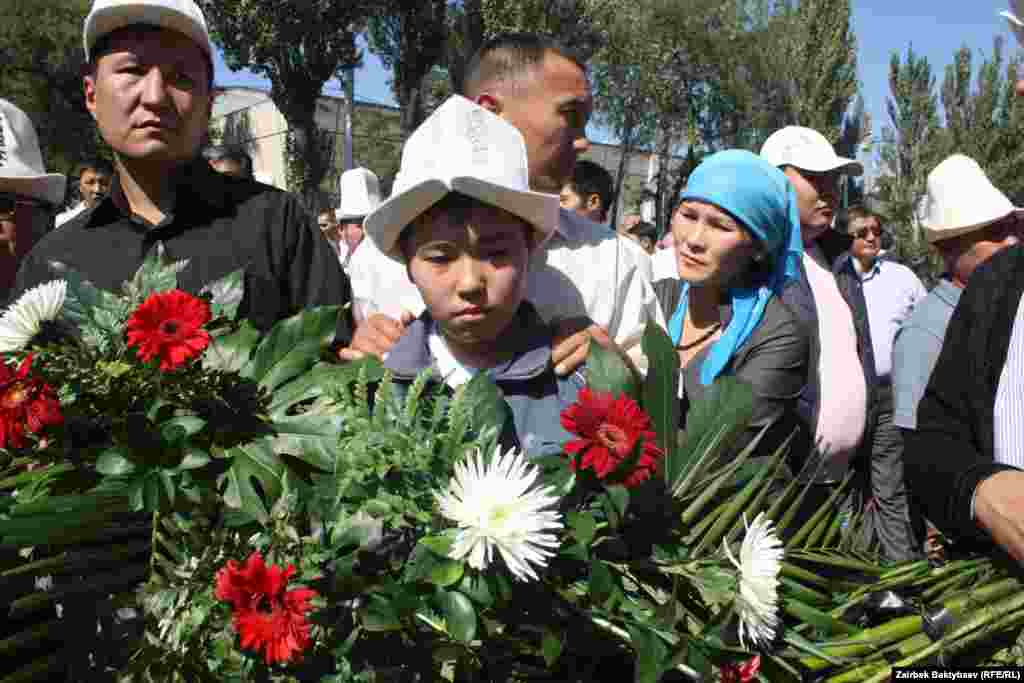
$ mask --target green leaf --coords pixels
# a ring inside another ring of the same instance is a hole
[[[432,583],[442,588],[451,586],[458,582],[462,579],[465,572],[464,562],[450,559],[443,559],[435,564],[429,571],[428,580]]]
[[[308,372],[277,388],[272,395],[268,413],[274,418],[283,417],[295,404],[319,397],[330,392],[334,387],[343,387],[357,380],[357,366],[368,361],[374,370],[369,373],[368,382],[375,382],[381,380],[384,370],[378,359],[372,358],[367,361],[359,361],[354,363],[340,364],[319,363]]]
[[[628,628],[633,646],[637,656],[634,680],[638,683],[657,683],[664,671],[664,666],[668,653],[668,648],[658,635],[650,629],[637,625],[630,624]]]
[[[687,414],[686,429],[676,451],[666,454],[665,475],[670,490],[678,496],[683,493],[684,484],[693,483],[687,476],[700,459],[705,466],[713,461],[726,450],[737,434],[747,427],[753,415],[754,405],[753,392],[749,385],[733,377],[720,377],[709,387],[703,400],[692,403]]]
[[[244,294],[244,269],[239,269],[227,275],[204,286],[200,292],[202,294],[209,293],[212,297],[210,304],[213,318],[222,317],[234,319]]]
[[[289,454],[324,471],[332,471],[340,448],[338,435],[342,428],[342,417],[338,415],[302,414],[278,418],[269,425],[275,434],[270,440],[275,454]]]
[[[110,292],[97,288],[76,271],[59,262],[50,262],[50,266],[58,278],[64,279],[67,283],[66,297],[61,313],[61,317],[77,326],[86,344],[104,351],[113,343],[120,343],[123,334],[122,323],[129,314],[128,306],[122,298]]]
[[[454,540],[450,536],[440,535],[422,537],[418,544],[423,546],[439,557],[444,558],[448,558]]]
[[[208,464],[211,460],[210,456],[206,452],[196,449],[194,449],[187,452],[178,466],[177,469],[182,471],[196,469],[203,467]]]
[[[121,448],[112,448],[103,452],[98,458],[95,466],[97,471],[106,476],[121,476],[133,473],[137,470],[137,466],[128,456],[129,450]]]
[[[623,521],[629,504],[629,491],[626,487],[619,485],[606,487],[605,491],[606,495],[602,497],[602,502],[608,521],[612,527],[617,529]]]
[[[592,600],[595,604],[600,605],[604,604],[611,596],[615,589],[615,581],[610,571],[602,561],[594,559],[591,564],[589,592]]]
[[[493,605],[495,600],[494,592],[489,585],[487,574],[471,573],[466,573],[456,589],[478,604],[484,607],[489,607]]]
[[[595,391],[610,392],[616,397],[624,393],[636,400],[640,399],[636,376],[617,352],[605,348],[595,343],[591,343],[589,349],[586,362],[586,372],[587,384],[590,389]]]
[[[164,441],[171,443],[178,443],[187,440],[187,438],[199,432],[206,426],[207,422],[203,419],[196,416],[180,416],[168,420],[160,425],[161,436]]]
[[[546,665],[550,668],[556,663],[560,656],[564,645],[563,637],[549,629],[545,629],[542,640],[541,649]]]
[[[363,627],[368,631],[377,632],[399,630],[402,626],[398,611],[389,600],[379,595],[371,595],[365,607],[359,612]]]
[[[680,405],[678,397],[678,390],[680,362],[672,342],[661,326],[651,322],[646,326],[641,343],[642,350],[648,359],[650,370],[645,379],[643,387],[643,407],[650,417],[657,436],[658,443],[667,457],[676,450],[680,417]]]
[[[113,378],[118,378],[131,371],[132,367],[131,365],[122,361],[97,361],[96,366],[97,370]]]
[[[146,256],[142,264],[136,272],[130,284],[131,289],[139,298],[144,298],[154,293],[170,291],[178,288],[178,281],[177,276],[188,264],[188,260],[171,262],[167,256],[163,243],[158,241]]]
[[[589,546],[596,533],[597,523],[594,517],[590,513],[580,512],[572,512],[567,516],[567,520],[572,530],[573,537],[584,547]]]
[[[226,475],[228,484],[224,494],[224,500],[228,506],[241,509],[265,525],[268,520],[268,505],[273,505],[281,494],[285,465],[274,453],[266,439],[231,448],[225,455],[232,458],[232,465]],[[254,485],[254,481],[259,483],[266,500],[260,494]]]
[[[465,393],[464,400],[467,406],[471,406],[472,424],[473,429],[478,433],[487,427],[494,427],[500,432],[509,416],[509,409],[501,394],[500,390],[490,377],[485,373],[478,373],[465,386]]]
[[[462,642],[470,642],[475,638],[477,629],[477,617],[475,609],[471,601],[464,595],[456,591],[449,591],[441,594],[438,600],[440,610],[445,617],[449,634],[454,638]]]
[[[238,372],[249,360],[260,337],[260,332],[246,319],[238,329],[231,333],[213,337],[202,357],[202,362],[204,370],[220,370],[226,372]]]
[[[336,332],[340,306],[325,306],[301,312],[276,324],[258,346],[253,357],[240,371],[243,376],[254,380],[267,389],[272,390],[309,369],[318,361],[322,348],[332,341]]]

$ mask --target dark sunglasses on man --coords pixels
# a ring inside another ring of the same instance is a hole
[[[872,226],[868,227],[862,227],[852,234],[855,239],[867,239],[869,233],[874,235],[876,238],[882,236],[883,232],[879,226]]]

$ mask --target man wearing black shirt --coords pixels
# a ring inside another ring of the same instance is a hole
[[[101,288],[113,290],[129,279],[158,241],[163,243],[173,260],[189,259],[189,266],[178,276],[182,288],[196,293],[203,285],[242,267],[246,269],[246,293],[239,311],[264,331],[280,319],[308,306],[344,304],[350,302],[350,285],[327,244],[313,229],[313,223],[293,196],[263,185],[214,173],[200,155],[212,108],[212,49],[202,13],[192,0],[153,1],[96,0],[85,24],[84,39],[89,68],[84,80],[86,104],[104,139],[115,152],[117,171],[110,196],[42,240],[25,259],[15,284],[18,292],[59,276],[61,265],[74,269]],[[339,319],[337,343],[347,344],[351,331],[347,309]]]

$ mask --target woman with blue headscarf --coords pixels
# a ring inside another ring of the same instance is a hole
[[[778,296],[789,281],[798,277],[802,246],[798,205],[794,190],[783,173],[753,153],[731,150],[711,155],[694,170],[670,220],[679,279],[664,279],[653,285],[668,324],[668,331],[682,362],[680,392],[683,399],[683,419],[690,403],[701,400],[716,378],[731,375],[751,385],[755,396],[755,411],[748,439],[770,425],[755,454],[769,455],[799,424],[795,405],[807,378],[809,340],[799,321]]]

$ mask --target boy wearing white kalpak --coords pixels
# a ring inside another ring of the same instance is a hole
[[[483,371],[499,386],[513,418],[500,435],[501,446],[522,448],[532,455],[560,453],[564,442],[571,438],[558,421],[561,410],[574,402],[583,380],[577,372],[563,379],[556,376],[551,363],[552,330],[525,299],[528,265],[531,253],[549,239],[559,219],[559,196],[530,191],[525,143],[518,129],[467,99],[453,95],[407,139],[392,196],[367,217],[364,226],[368,237],[382,252],[404,265],[427,309],[407,327],[384,361],[399,386],[408,386],[421,371],[432,367],[437,380],[455,388]]]

